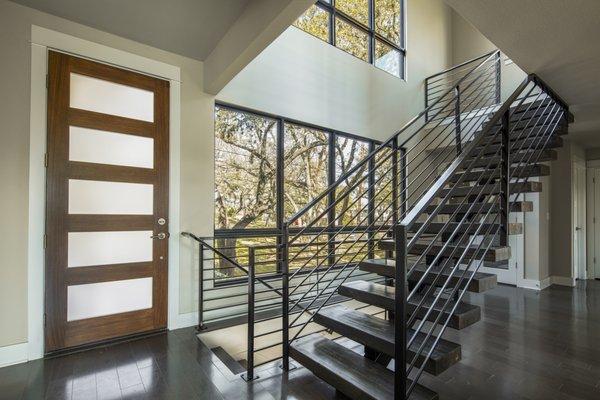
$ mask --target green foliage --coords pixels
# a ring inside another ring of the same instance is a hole
[[[365,61],[369,61],[369,34],[364,30],[372,27],[369,18],[370,0],[336,0],[336,8],[342,13],[353,19],[357,23],[352,23],[341,17],[336,17],[335,26],[335,43],[337,47]],[[374,22],[373,31],[399,46],[401,45],[401,21],[402,13],[400,0],[374,0]],[[329,11],[314,4],[293,24],[295,26],[327,42],[332,42],[329,33],[330,15]],[[373,62],[378,67],[396,76],[400,76],[400,52],[386,44],[381,39],[376,39],[374,53],[375,58]],[[357,25],[362,25],[362,29]]]
[[[318,6],[313,5],[302,15],[295,21],[293,25],[311,34],[324,41],[329,42],[329,14]]]
[[[400,46],[401,7],[400,4],[400,0],[375,0],[375,30],[383,36]]]

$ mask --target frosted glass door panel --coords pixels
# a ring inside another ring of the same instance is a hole
[[[153,214],[153,184],[147,184],[97,181],[79,180],[69,179],[69,205],[68,209],[70,214],[114,214],[147,215]]]
[[[150,138],[124,134],[103,131],[71,126],[70,129],[69,152],[69,161],[75,161],[145,168],[153,168],[154,148],[154,140]]]
[[[99,283],[68,286],[67,295],[67,320],[70,321],[103,316],[132,311],[147,309],[152,308],[152,277]]]
[[[68,267],[77,267],[97,265],[103,265],[138,262],[147,262],[152,261],[153,248],[152,231],[115,231],[111,232],[68,232]]]
[[[140,89],[78,74],[70,73],[70,107],[75,108],[150,122],[154,122],[154,93],[150,91]]]

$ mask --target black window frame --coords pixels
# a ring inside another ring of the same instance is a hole
[[[284,207],[284,146],[285,124],[287,123],[325,132],[328,136],[328,156],[327,187],[331,186],[336,180],[336,162],[334,141],[341,137],[359,141],[368,144],[370,154],[378,145],[382,145],[381,141],[300,121],[220,101],[215,101],[215,113],[217,108],[269,118],[277,121],[277,160],[276,189],[277,202],[276,213],[276,223],[275,228],[246,228],[242,229],[216,228],[216,217],[213,223],[213,230],[215,239],[224,238],[238,239],[249,238],[275,237],[278,244],[282,234],[285,220]],[[374,200],[374,163],[369,163],[369,172],[368,195],[370,205]],[[222,286],[238,283],[248,278],[233,277],[215,281],[215,285]],[[281,275],[281,265],[277,265],[277,272],[260,275],[267,278]],[[338,221],[334,206],[329,217],[331,221]],[[335,197],[329,196],[327,203],[328,207],[333,203]],[[300,231],[302,227],[291,228],[289,232]],[[368,224],[373,223],[373,214],[371,212]],[[347,229],[356,228],[350,225]],[[323,228],[313,228],[318,231]],[[337,222],[333,227],[338,227]],[[212,138],[216,141],[216,135]]]
[[[338,17],[345,22],[367,34],[369,39],[368,42],[368,62],[377,68],[393,76],[395,75],[375,65],[375,61],[376,39],[400,53],[399,78],[405,80],[406,74],[406,33],[405,29],[406,23],[406,0],[397,0],[400,4],[400,12],[401,14],[399,32],[399,44],[395,43],[375,30],[375,0],[368,0],[369,26],[365,25],[336,7],[336,0],[331,0],[328,2],[324,0],[317,0],[315,6],[328,13],[329,23],[329,38],[328,43],[338,48],[336,44],[336,22]],[[353,56],[351,53],[345,52]]]

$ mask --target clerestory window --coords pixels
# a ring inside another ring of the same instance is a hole
[[[404,35],[404,23],[405,5],[404,0],[319,0],[295,21],[294,25],[312,35],[339,48],[356,57],[400,78],[404,78],[405,40]]]

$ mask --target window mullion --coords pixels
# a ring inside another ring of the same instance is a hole
[[[375,64],[375,33],[374,35],[375,27],[375,13],[374,0],[369,0],[369,31],[370,29],[369,38],[369,58],[371,64]]]
[[[283,271],[283,267],[282,263],[283,257],[282,237],[284,220],[285,219],[284,200],[284,138],[284,130],[285,122],[283,118],[279,118],[277,124],[277,147],[276,152],[277,156],[276,163],[276,216],[278,233],[276,243],[277,241],[277,272],[280,273]]]
[[[335,244],[333,244],[334,235],[332,232],[336,224],[336,207],[333,205],[335,201],[335,190],[328,192],[327,206],[328,208],[328,240],[329,244],[328,249],[328,254],[331,254],[328,261],[330,266],[335,264]],[[336,155],[335,148],[337,139],[337,135],[332,132],[328,132],[328,187],[332,186],[336,179]]]

